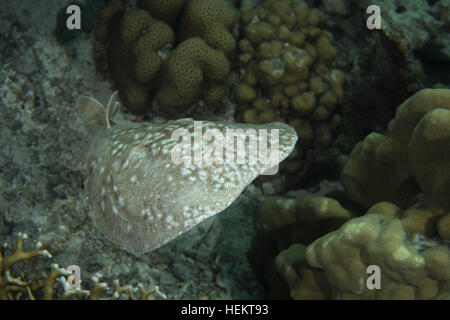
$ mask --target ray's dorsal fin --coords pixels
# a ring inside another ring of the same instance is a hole
[[[92,134],[96,134],[100,130],[104,129],[106,127],[105,116],[106,111],[103,105],[99,101],[92,97],[84,96],[80,96],[77,101],[76,107],[79,112],[83,120],[84,125],[88,131]]]
[[[111,96],[107,106],[105,117],[106,125],[107,128],[111,128],[111,122],[113,118],[120,110],[121,105],[118,99],[118,91],[115,91]]]

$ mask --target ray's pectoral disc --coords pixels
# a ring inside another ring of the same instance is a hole
[[[161,246],[195,226],[203,220],[224,210],[236,199],[246,186],[258,176],[275,166],[289,155],[297,142],[297,135],[294,129],[286,124],[276,123],[261,125],[237,124],[229,124],[207,121],[198,122],[191,119],[181,119],[162,123],[126,123],[99,130],[91,142],[86,153],[84,167],[87,171],[86,190],[91,207],[91,215],[97,228],[109,239],[125,250],[134,253],[148,252]],[[261,161],[250,157],[255,148],[259,151],[263,149],[272,161]],[[234,133],[233,142],[236,141],[236,148],[226,149],[227,135],[230,131]],[[259,135],[253,140],[249,134],[264,132],[268,133],[264,140]],[[198,144],[198,129],[202,132],[204,139]],[[260,148],[261,141],[267,142],[267,147]],[[212,139],[208,133],[213,133],[217,136]],[[182,132],[184,136],[177,135],[173,132]],[[193,156],[187,161],[185,155]],[[217,138],[221,133],[223,138]]]

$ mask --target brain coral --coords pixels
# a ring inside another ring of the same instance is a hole
[[[154,18],[165,22],[171,26],[175,25],[181,11],[182,11],[185,1],[186,0],[163,0],[159,1],[151,0],[138,0],[137,3],[138,7],[146,10],[151,13]]]
[[[332,142],[332,137],[340,122],[340,116],[337,108],[343,97],[344,73],[331,65],[338,52],[333,44],[333,35],[322,28],[324,16],[320,10],[309,8],[307,4],[300,0],[269,0],[257,7],[241,6],[241,26],[244,36],[238,43],[238,60],[244,71],[242,78],[234,93],[234,97],[238,105],[237,112],[237,120],[251,123],[262,123],[274,121],[284,121],[293,126],[299,134],[301,143],[282,167],[289,172],[298,172],[308,164],[326,162],[328,158],[328,150]]]
[[[137,2],[139,8],[135,8],[125,11],[121,1],[113,0],[99,13],[96,29],[96,38],[107,50],[107,68],[122,101],[128,110],[137,114],[146,113],[152,105],[154,96],[157,95],[161,109],[172,116],[184,110],[199,99],[208,104],[213,104],[219,101],[226,93],[223,83],[230,70],[228,58],[223,54],[231,56],[237,45],[232,33],[238,17],[237,11],[224,0],[194,0],[186,3],[182,0],[172,0],[158,1],[142,0]],[[103,56],[101,51],[96,53],[100,61]],[[158,80],[161,76],[164,80],[162,83]]]
[[[152,18],[147,11],[140,9],[133,9],[123,14],[120,20],[120,23],[116,25],[109,39],[108,56],[108,70],[118,91],[121,99],[130,111],[137,113],[142,113],[146,111],[153,98],[153,91],[156,85],[154,79],[158,74],[161,68],[162,62],[159,52],[162,48],[174,42],[175,38],[172,30],[168,25],[161,21]],[[106,23],[101,20],[96,28],[103,28]],[[103,12],[108,9],[111,10],[108,6]]]
[[[229,56],[234,53],[236,46],[236,42],[232,34],[232,32],[238,20],[238,11],[232,7],[226,2],[219,0],[191,0],[185,11],[180,24],[179,33],[180,40],[184,40],[189,38],[198,36],[204,40],[209,46],[222,51]]]
[[[225,89],[222,83],[230,71],[230,67],[229,62],[225,55],[222,51],[210,48],[201,38],[195,37],[184,41],[173,50],[166,62],[166,66],[161,86],[158,92],[157,98],[160,104],[165,106],[165,108],[175,114],[183,110],[183,108],[197,100],[203,93],[203,100],[209,103],[219,102],[224,95]]]

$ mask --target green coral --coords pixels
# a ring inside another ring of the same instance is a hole
[[[448,211],[449,156],[447,151],[450,144],[449,135],[450,89],[423,89],[399,106],[395,118],[390,122],[387,136],[373,132],[354,148],[342,174],[342,181],[347,193],[333,192],[328,195],[340,199],[330,206],[321,205],[327,198],[320,197],[289,199],[266,200],[260,211],[260,222],[265,235],[273,237],[270,247],[255,236],[254,245],[264,246],[266,257],[273,257],[276,250],[275,267],[277,273],[265,272],[265,279],[274,293],[280,294],[280,286],[286,286],[292,299],[448,299],[450,286],[450,215]],[[319,219],[322,233],[315,233],[313,226],[298,225],[298,217],[303,216],[302,220],[318,221],[317,217],[335,217],[335,212],[343,213],[344,223],[331,231],[325,226],[323,218]],[[374,290],[368,288],[366,284],[368,277],[367,268],[372,265],[380,266],[381,288]],[[264,260],[260,258],[259,262],[265,270],[273,270],[273,258]],[[300,202],[317,205],[299,206]],[[280,276],[284,284],[276,284]],[[266,230],[280,230],[269,234]],[[317,236],[311,242],[311,235]]]
[[[438,242],[427,247],[423,248],[420,239],[420,235],[412,232],[408,219],[409,211],[403,212],[395,205],[381,202],[371,207],[364,216],[350,220],[339,229],[322,237],[307,247],[306,256],[309,266],[324,269],[330,284],[338,297],[344,299],[427,299],[438,298],[446,294],[446,289],[450,284],[450,250],[447,246]],[[381,272],[381,289],[373,290],[366,285],[367,269],[370,265],[377,265]],[[421,212],[413,218],[414,225],[421,221],[429,224],[433,223],[433,219],[420,219],[426,212]]]
[[[154,18],[163,21],[173,27],[176,23],[182,10],[186,0],[161,0],[157,1],[153,0],[138,0],[137,3],[138,7],[146,10],[151,13]]]
[[[194,0],[187,3],[181,0],[151,1],[138,1],[138,7],[125,12],[119,0],[112,0],[99,15],[97,24],[96,39],[105,46],[108,70],[121,99],[127,109],[135,114],[144,114],[149,110],[156,95],[163,111],[173,115],[185,110],[200,98],[207,104],[217,103],[225,94],[224,81],[230,71],[229,60],[224,55],[230,55],[236,45],[232,32],[237,20],[237,11],[223,0],[208,1]],[[100,60],[104,57],[99,49],[97,55]]]
[[[427,195],[429,201],[434,205],[449,210],[450,206],[446,192],[450,179],[449,172],[450,154],[447,152],[450,132],[449,127],[450,89],[424,89],[415,94],[400,105],[393,120],[388,124],[388,135],[372,133],[365,138],[363,142],[358,143],[351,153],[350,160],[344,169],[341,178],[343,185],[351,199],[363,207],[367,208],[380,201],[389,201],[404,207],[404,189],[415,189],[415,184],[419,184],[419,189]]]
[[[108,70],[111,75],[118,90],[120,98],[130,111],[137,113],[144,113],[147,109],[153,97],[153,91],[155,87],[155,79],[159,73],[162,66],[162,60],[158,52],[164,47],[174,43],[175,37],[171,28],[165,23],[159,20],[153,19],[147,11],[142,9],[133,9],[124,13],[120,21],[120,28],[115,28],[110,37],[108,52]],[[98,27],[101,30],[106,28],[107,21],[100,20]],[[108,7],[104,9],[107,12],[116,12],[112,9]]]
[[[238,19],[238,11],[230,6],[226,2],[219,0],[192,0],[189,3],[183,15],[180,25],[180,29],[179,36],[182,41],[192,37],[200,37],[211,47],[224,52],[228,57],[235,53],[236,46],[236,42],[232,34],[234,28]]]
[[[173,113],[177,113],[190,104],[195,102],[202,94],[209,95],[205,100],[212,102],[219,102],[223,95],[225,89],[221,84],[230,71],[230,66],[226,57],[222,51],[210,48],[201,38],[195,37],[184,41],[172,51],[166,63],[166,67],[163,80],[157,96],[159,103],[164,106]],[[207,87],[217,90],[218,94],[214,98],[214,94]]]
[[[241,32],[243,36],[238,43],[238,61],[244,73],[235,91],[235,99],[237,103],[237,120],[252,123],[262,123],[276,121],[287,122],[295,128],[302,142],[288,160],[282,164],[281,169],[292,174],[288,178],[292,185],[296,183],[315,165],[326,163],[331,159],[330,147],[335,133],[340,124],[341,118],[338,108],[343,98],[344,72],[334,68],[333,65],[337,52],[332,34],[324,29],[325,17],[321,10],[309,7],[303,0],[269,0],[257,7],[246,5],[241,6]]]

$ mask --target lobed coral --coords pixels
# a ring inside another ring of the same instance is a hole
[[[339,229],[324,236],[307,247],[306,258],[310,266],[324,269],[337,298],[346,299],[360,298],[365,299],[426,299],[439,298],[447,294],[450,283],[450,248],[442,242],[432,243],[430,247],[423,247],[419,235],[425,233],[425,227],[429,228],[433,223],[434,213],[423,210],[417,212],[415,207],[404,212],[391,203],[380,202],[369,209],[364,216],[350,220]],[[374,290],[368,287],[366,283],[367,276],[367,268],[372,265],[377,265],[381,271],[381,288]]]
[[[334,230],[353,217],[352,213],[343,207],[334,199],[327,197],[319,197],[308,196],[300,198],[269,197],[265,199],[258,213],[258,219],[260,228],[254,237],[249,255],[249,260],[258,277],[268,285],[270,296],[277,299],[300,298],[306,299],[308,297],[313,299],[324,298],[331,298],[330,293],[326,293],[326,287],[318,290],[324,286],[316,282],[326,283],[323,272],[314,269],[306,263],[304,254],[306,250],[305,244],[310,244],[316,239]],[[296,248],[289,248],[293,243]]]
[[[276,257],[275,262],[276,270],[288,286],[290,297],[295,300],[307,300],[330,299],[332,298],[332,291],[326,278],[325,272],[312,268],[308,263],[305,256],[307,247],[301,244],[293,244],[287,249],[280,252]]]
[[[372,133],[352,150],[351,159],[343,169],[342,180],[348,198],[361,207],[352,205],[341,195],[334,193],[346,207],[341,207],[338,202],[326,201],[321,197],[290,199],[280,198],[275,202],[268,199],[260,209],[260,221],[264,230],[277,229],[289,224],[293,228],[270,234],[274,237],[271,247],[266,245],[266,256],[273,257],[273,251],[278,250],[274,263],[277,274],[266,272],[265,276],[270,288],[276,292],[277,288],[273,283],[277,276],[282,278],[292,299],[448,299],[450,290],[450,220],[448,210],[448,165],[450,160],[447,154],[448,146],[448,108],[450,100],[450,89],[426,89],[419,92],[400,105],[388,128],[388,136]],[[339,212],[345,223],[330,231],[321,219],[322,235],[309,226],[295,224],[300,216],[304,220],[334,216]],[[368,268],[374,265],[380,268],[380,288],[369,288],[366,281],[369,277]],[[271,264],[270,260],[261,262],[267,269]],[[307,203],[317,205],[293,205]],[[326,202],[333,205],[319,205]],[[311,241],[311,235],[317,237]]]
[[[162,21],[168,24],[173,27],[174,27],[176,23],[180,13],[183,9],[185,2],[184,0],[166,0],[162,1],[146,0],[137,0],[138,7],[139,7],[144,9],[151,13],[154,18]]]
[[[150,109],[155,96],[165,113],[174,115],[184,110],[197,100],[202,99],[208,104],[215,104],[226,94],[223,84],[230,71],[229,58],[236,45],[232,32],[238,17],[235,9],[223,0],[193,0],[185,4],[184,1],[137,1],[138,8],[125,11],[121,2],[117,0],[112,0],[99,15],[96,30],[96,39],[107,51],[107,67],[122,100],[127,109],[136,114],[142,114]],[[97,50],[98,60],[101,60],[101,50]]]
[[[447,151],[449,131],[450,89],[424,89],[415,94],[400,105],[397,110],[396,115],[389,124],[387,136],[377,133],[372,133],[355,146],[350,156],[350,161],[344,169],[341,177],[342,183],[347,193],[352,200],[366,209],[379,201],[389,201],[405,208],[405,197],[410,198],[421,191],[425,193],[432,205],[450,210],[449,198],[447,192],[450,180],[448,167],[450,156]]]
[[[244,73],[234,92],[234,98],[237,103],[237,120],[251,123],[264,123],[274,121],[283,121],[293,126],[298,132],[301,142],[289,159],[282,166],[287,172],[298,173],[305,163],[322,163],[328,160],[328,150],[332,142],[332,137],[341,122],[337,106],[342,102],[343,96],[344,73],[332,66],[338,51],[333,44],[333,35],[322,28],[325,17],[319,9],[309,7],[306,3],[300,0],[269,0],[259,7],[241,6],[241,26],[244,36],[238,43],[239,54],[238,59]]]

